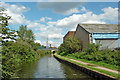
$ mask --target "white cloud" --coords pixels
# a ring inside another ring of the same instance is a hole
[[[84,24],[92,24],[90,23],[99,24],[105,24],[107,22],[97,21],[87,21],[85,22],[81,22]]]
[[[81,7],[83,8],[79,11],[86,12],[87,12],[87,11],[85,7]]]
[[[26,8],[25,6],[20,5],[16,5],[12,4],[12,5],[6,3],[0,2],[1,6],[0,7],[2,7],[6,9],[6,11],[3,11],[9,16],[11,16],[11,20],[9,20],[9,23],[14,24],[22,24],[26,22],[25,15],[24,17],[23,12],[25,12],[29,10],[30,10],[30,8]]]
[[[88,0],[48,0],[48,2],[86,2]]]
[[[45,18],[44,17],[40,19],[41,22],[45,22]]]
[[[93,24],[91,23],[98,24],[103,24],[108,23],[105,21],[113,21],[117,22],[118,18],[117,19],[118,15],[118,8],[117,8],[107,7],[109,8],[104,8],[102,9],[103,13],[98,15],[97,15],[90,11],[87,11],[84,7],[83,10],[88,12],[84,13],[85,14],[73,14],[72,16],[66,17],[62,19],[55,22],[48,22],[48,24],[52,25],[52,24],[62,28],[66,28],[70,30],[74,30],[77,26],[77,24],[82,23],[87,23],[91,24],[89,23]]]
[[[50,39],[59,39],[63,37],[64,36],[60,33],[63,32],[61,30],[63,29],[59,28],[54,28],[56,29],[47,29],[42,31],[38,33],[35,33],[35,36],[38,37],[42,38],[43,39],[47,39],[47,37]]]
[[[106,20],[115,21],[119,20],[117,19],[118,17],[118,8],[117,8],[107,7],[109,8],[104,8],[101,10],[105,13],[103,14],[102,15],[101,13],[100,18],[102,18]]]
[[[48,20],[52,20],[52,18],[48,17],[44,17]]]
[[[61,42],[49,41],[48,42],[48,46],[50,46],[50,43],[52,47],[56,47],[60,46]],[[42,41],[41,44],[41,45],[45,45],[45,47],[47,43],[45,42],[47,41]]]
[[[46,22],[46,20],[52,20],[52,18],[48,17],[43,17],[39,20],[42,22]],[[38,20],[38,22],[39,22],[39,21]]]
[[[72,2],[74,0],[48,0],[48,2]]]
[[[39,40],[35,40],[35,43],[40,43],[41,45],[41,41]]]
[[[92,23],[97,24],[105,24],[107,23],[106,20],[109,21],[113,21],[111,20],[117,21],[117,13],[118,13],[117,8],[112,8],[110,7],[101,9],[103,10],[103,13],[98,15],[97,15],[90,11],[86,10],[87,9],[83,7],[82,10],[87,13],[81,14],[74,14],[68,17],[66,17],[60,20],[54,22],[50,21],[47,23],[50,28],[48,28],[42,32],[41,32],[38,34],[36,35],[38,36],[46,39],[48,35],[49,39],[58,39],[56,38],[62,39],[64,35],[60,34],[63,32],[64,34],[66,29],[68,31],[72,30],[70,31],[75,31],[77,26],[79,23],[84,24],[94,24]],[[116,13],[116,16],[113,16],[113,18],[108,18],[111,17],[113,15],[113,12],[110,12],[109,10],[115,11],[114,12],[115,15]],[[106,14],[109,13],[108,15]],[[107,10],[108,8],[108,11]],[[109,17],[106,17],[107,16]]]
[[[12,16],[12,21],[11,19],[10,23],[15,24],[28,24],[28,28],[31,28],[36,31],[40,31],[37,33],[35,33],[35,35],[38,39],[39,36],[41,40],[42,39],[46,40],[48,36],[51,41],[53,41],[50,39],[54,39],[58,40],[58,39],[60,40],[55,43],[55,42],[51,42],[51,44],[54,44],[58,46],[59,43],[57,42],[62,42],[62,39],[64,35],[61,33],[66,33],[66,31],[73,30],[75,30],[78,24],[81,23],[87,23],[92,24],[90,23],[104,24],[108,22],[106,21],[116,21],[118,20],[117,16],[118,18],[118,8],[111,8],[113,7],[104,8],[101,10],[104,12],[98,15],[94,14],[93,12],[89,11],[84,7],[82,7],[79,11],[77,7],[82,4],[78,3],[72,3],[74,4],[68,3],[71,4],[66,6],[67,3],[61,3],[57,4],[47,3],[47,6],[46,3],[42,3],[42,5],[38,7],[42,7],[40,8],[43,9],[53,8],[54,12],[64,14],[66,15],[74,13],[79,13],[81,14],[74,14],[70,16],[64,18],[53,22],[54,21],[49,21],[53,19],[49,17],[43,17],[39,20],[32,21],[26,20],[23,14],[25,12],[29,10],[30,9],[20,5],[13,5],[13,4],[11,5],[6,3],[2,3],[2,7],[5,7],[7,9],[6,13]],[[47,44],[42,41],[37,39],[36,42],[40,42],[45,44]],[[44,24],[43,24],[39,22],[44,22]],[[84,13],[80,13],[82,12],[86,12]],[[46,5],[43,5],[44,4]],[[61,6],[62,5],[64,6]]]
[[[50,34],[49,33],[48,38],[58,39],[64,37],[62,36],[65,36],[60,33],[56,34]]]
[[[42,2],[44,3],[39,2],[38,5],[39,8],[42,9],[50,9],[54,11],[56,13],[62,14],[65,15],[69,15],[73,13],[79,13],[78,7],[82,5],[83,4],[85,3],[83,2],[74,2],[76,3],[68,2],[55,2],[57,1],[53,2],[47,3]]]
[[[66,15],[69,15],[73,13],[79,13],[79,10],[77,8],[73,8],[69,10],[68,10],[62,14]]]

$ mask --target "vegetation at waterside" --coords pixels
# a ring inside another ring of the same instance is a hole
[[[64,44],[60,44],[62,45],[58,48],[58,54],[59,54],[63,56],[77,52],[83,51],[82,50],[82,45],[80,41],[75,37],[73,37],[73,39],[70,37],[69,37],[62,43]]]
[[[88,49],[86,49],[83,51],[79,50],[81,49],[77,50],[73,50],[76,48],[78,49],[79,47],[77,46],[69,48],[71,44],[72,45],[77,45],[75,44],[74,43],[75,40],[73,40],[69,38],[67,39],[63,42],[59,48],[58,53],[59,55],[64,56],[71,58],[78,59],[76,60],[81,60],[89,62],[92,61],[93,65],[95,63],[96,65],[98,61],[100,64],[98,64],[108,68],[110,67],[111,69],[115,69],[114,67],[115,65],[117,69],[115,70],[118,70],[118,66],[120,66],[120,62],[118,61],[120,61],[120,57],[118,56],[120,53],[120,51],[118,50],[113,50],[107,49],[99,50],[100,45],[95,45],[94,43],[92,44],[88,44]],[[107,65],[113,65],[112,67]],[[74,52],[69,52],[72,50]],[[67,50],[67,51],[64,50],[68,49]],[[72,40],[71,42],[69,41]],[[67,45],[66,43],[67,41]]]
[[[8,16],[4,13],[4,9],[2,8],[0,8],[0,15],[3,15],[1,16],[0,17],[0,22],[3,22],[1,23],[0,24],[0,29],[1,29],[0,33],[2,34],[2,38],[1,41],[0,46],[2,46],[2,50],[0,52],[2,52],[2,56],[0,54],[0,57],[2,57],[2,64],[0,68],[0,71],[2,71],[2,78],[10,78],[17,77],[16,73],[20,70],[20,66],[24,63],[27,63],[32,61],[36,61],[39,57],[40,56],[46,54],[46,51],[42,51],[39,49],[41,45],[38,43],[34,43],[34,35],[32,31],[32,30],[29,29],[28,31],[27,26],[25,26],[21,25],[19,30],[18,31],[12,30],[9,29],[8,21],[10,18],[10,16]],[[10,41],[7,40],[9,39]]]
[[[85,67],[86,68],[90,70],[91,70],[102,73],[103,74],[105,74],[109,76],[115,77],[116,79],[120,79],[119,75],[115,73],[103,70],[96,68],[92,67],[94,66],[89,66],[82,64],[78,62],[76,62],[72,60],[68,59],[56,54],[54,54],[55,56],[63,60],[65,60],[72,63],[77,64],[79,66]]]

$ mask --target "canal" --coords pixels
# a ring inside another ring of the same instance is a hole
[[[64,63],[62,63],[55,59],[53,56],[49,55],[46,55],[42,57],[36,62],[29,63],[22,66],[22,68],[18,74],[19,77],[22,78],[78,78],[80,79],[81,77],[81,80],[83,79],[90,80],[94,80],[93,78],[86,74],[80,71],[79,71],[72,67]]]

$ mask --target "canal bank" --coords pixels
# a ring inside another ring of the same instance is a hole
[[[66,63],[80,71],[81,71],[89,75],[98,80],[117,80],[118,77],[117,75],[117,78],[106,74],[104,74],[108,71],[96,69],[90,66],[87,66],[83,64],[81,64],[74,60],[72,60],[68,58],[60,56],[61,55],[54,54],[54,57],[58,60],[62,62]],[[104,72],[106,72],[105,73],[102,73],[100,73],[104,71]],[[110,74],[112,73],[110,72],[108,72]]]
[[[18,74],[20,79],[21,78],[35,78],[39,80],[40,78],[40,80],[44,78],[47,79],[51,78],[50,79],[52,80],[53,79],[55,80],[56,78],[59,79],[67,79],[65,78],[70,79],[85,80],[95,80],[95,79],[88,75],[80,71],[79,71],[76,69],[72,67],[67,64],[59,62],[55,57],[49,54],[48,54],[44,56],[43,56],[36,62],[31,63],[27,64],[24,64],[22,69]]]

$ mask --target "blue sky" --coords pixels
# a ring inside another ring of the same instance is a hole
[[[46,45],[47,35],[49,39],[49,44],[52,44],[52,46],[58,46],[62,43],[62,39],[65,34],[69,31],[74,31],[79,23],[85,23],[90,24],[94,23],[99,24],[117,24],[118,22],[118,3],[116,2],[84,2],[86,3],[78,2],[62,2],[64,3],[59,2],[55,3],[56,2],[39,2],[41,3],[35,2],[11,2],[3,3],[2,1],[2,7],[3,7],[8,10],[5,13],[12,17],[12,20],[9,21],[9,27],[12,29],[18,30],[20,25],[27,25],[28,27],[28,29],[32,29],[34,33],[36,41],[36,42],[40,42],[41,44]]]

